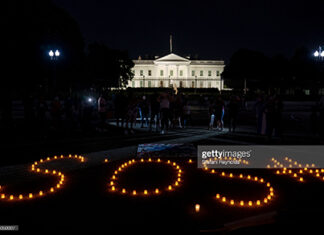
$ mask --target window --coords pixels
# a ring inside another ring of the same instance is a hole
[[[140,76],[143,76],[143,70],[140,70]]]
[[[180,70],[180,76],[183,76],[183,70]]]
[[[151,81],[148,81],[148,86],[150,89],[151,85]]]
[[[170,76],[173,76],[173,70],[170,70]]]
[[[140,81],[140,86],[142,89],[143,85],[143,81]]]
[[[163,77],[164,75],[164,71],[162,70],[160,70],[160,76]]]
[[[211,75],[211,71],[208,71],[208,75],[210,78]]]
[[[163,88],[163,81],[160,81],[160,87]]]
[[[136,75],[136,71],[134,69],[133,71],[134,77]]]
[[[200,72],[200,76],[203,76],[203,71],[201,70]]]
[[[183,86],[183,82],[181,80],[179,86],[181,89]]]
[[[148,70],[148,76],[152,76],[152,71],[150,70]]]
[[[192,82],[192,88],[196,87],[195,86],[195,82],[193,80]]]
[[[135,85],[135,81],[132,81],[132,86],[134,89]]]
[[[196,71],[192,70],[192,74],[190,75],[195,76],[195,72]]]
[[[211,82],[209,80],[208,84],[208,88],[211,88]]]
[[[200,81],[200,88],[203,88],[203,81]]]
[[[217,72],[217,76],[220,76],[220,73],[217,69],[216,74]]]

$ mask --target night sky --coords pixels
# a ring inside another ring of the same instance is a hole
[[[261,51],[270,56],[280,54],[291,56],[297,47],[305,46],[312,50],[317,48],[324,42],[324,1],[307,0],[303,1],[294,0],[252,0],[236,1],[232,0],[202,1],[178,1],[174,0],[156,1],[135,1],[77,0],[52,0],[58,5],[67,10],[76,20],[79,24],[86,43],[96,41],[103,42],[111,48],[127,50],[132,58],[136,58],[140,55],[144,56],[145,54],[162,56],[169,52],[169,35],[173,34],[173,52],[180,55],[197,54],[203,59],[223,59],[228,60],[233,53],[240,48],[247,48]]]

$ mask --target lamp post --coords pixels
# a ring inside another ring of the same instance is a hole
[[[321,47],[320,45],[319,48],[319,49],[315,51],[313,55],[315,56],[313,57],[320,59],[318,60],[323,60],[324,56],[324,52]]]
[[[56,62],[59,58],[60,56],[60,52],[57,48],[55,51],[51,50],[48,53],[48,54],[50,57],[50,59],[53,63],[53,89],[55,92],[56,86]]]

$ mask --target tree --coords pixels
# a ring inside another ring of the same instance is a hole
[[[230,59],[229,64],[225,66],[224,72],[222,73],[225,83],[228,87],[244,89],[244,83],[246,82],[248,88],[265,88],[269,83],[269,72],[270,68],[269,63],[269,58],[263,54],[259,52],[246,49],[239,49]]]
[[[0,44],[2,55],[5,60],[2,70],[2,87],[7,95],[14,93],[18,96],[27,95],[34,92],[39,89],[48,85],[48,81],[52,79],[52,64],[48,55],[48,51],[55,48],[59,49],[61,53],[60,59],[57,64],[57,85],[62,89],[68,89],[81,72],[84,49],[84,43],[81,33],[77,24],[67,12],[51,3],[49,0],[8,0],[0,4],[5,8],[5,14],[2,15],[1,40]]]
[[[88,52],[86,58],[87,79],[86,84],[92,86],[99,88],[125,87],[129,80],[133,79],[133,74],[131,69],[134,65],[133,61],[128,57],[128,53],[124,51],[115,50],[109,49],[106,45],[99,43],[93,43],[88,46]]]

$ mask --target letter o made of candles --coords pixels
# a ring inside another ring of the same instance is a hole
[[[220,193],[217,193],[215,197],[217,201],[218,201],[223,204],[226,204],[232,207],[245,207],[252,208],[261,207],[266,205],[270,203],[273,199],[275,195],[274,194],[274,190],[270,183],[271,182],[267,182],[262,178],[256,176],[246,175],[240,174],[236,175],[232,173],[228,173],[222,172],[218,173],[213,169],[209,170],[208,168],[203,168],[207,171],[212,174],[218,174],[222,177],[226,177],[227,178],[245,180],[260,184],[263,184],[266,188],[267,186],[268,194],[261,198],[257,200],[244,200],[234,199]]]
[[[20,201],[29,200],[46,196],[47,195],[52,194],[61,189],[65,181],[65,176],[61,171],[53,169],[46,169],[40,168],[40,165],[55,160],[61,160],[71,158],[69,159],[74,159],[78,160],[83,163],[85,160],[84,156],[74,155],[69,154],[71,155],[65,156],[61,155],[61,156],[48,157],[44,159],[40,159],[39,161],[35,161],[31,166],[30,169],[33,173],[40,174],[56,176],[58,180],[57,184],[53,185],[52,186],[45,189],[40,190],[36,192],[32,192],[23,194],[22,193],[8,194],[4,193],[3,190],[5,191],[5,185],[4,187],[0,186],[0,200],[3,201]]]
[[[108,183],[110,192],[118,193],[126,195],[139,196],[149,196],[158,195],[166,191],[168,192],[173,191],[178,187],[181,185],[182,179],[182,175],[183,171],[177,163],[170,160],[161,160],[160,158],[156,159],[149,158],[147,159],[142,158],[140,159],[133,159],[125,162],[119,166],[117,168],[114,172],[112,176],[109,178],[110,182]],[[156,188],[148,190],[148,189],[141,190],[133,189],[129,189],[123,188],[123,186],[118,184],[118,176],[121,172],[126,171],[128,167],[132,167],[136,164],[142,164],[145,163],[155,163],[168,165],[173,168],[176,174],[176,178],[165,188]]]

